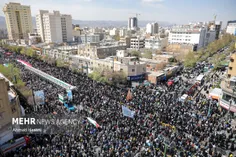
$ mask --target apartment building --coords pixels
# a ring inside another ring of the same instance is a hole
[[[13,133],[11,127],[12,122],[12,118],[16,118],[21,116],[21,109],[18,95],[17,94],[12,87],[14,85],[5,78],[5,76],[0,73],[0,125],[1,123],[0,130],[0,145],[9,140],[13,138]]]
[[[162,50],[163,48],[167,46],[168,42],[168,39],[167,38],[153,37],[149,37],[151,38],[146,38],[145,41],[145,48],[152,49]]]
[[[145,47],[145,39],[142,37],[132,37],[130,40],[130,48],[133,49],[137,49],[138,50]]]
[[[236,97],[235,93],[236,89],[236,78],[234,75],[233,77],[222,80],[221,85],[222,93],[222,97],[221,97],[219,102],[220,106],[234,113],[235,115],[236,113]]]
[[[100,42],[100,35],[98,34],[85,34],[75,37],[74,38],[75,41],[79,43],[96,43]]]
[[[127,48],[130,48],[130,39],[132,38],[128,37],[123,37],[125,38],[120,38],[119,44],[120,43],[126,45]]]
[[[171,30],[169,34],[168,41],[171,44],[183,44],[192,45],[196,46],[196,49],[199,49],[208,45],[208,44],[216,39],[216,31],[212,29],[211,30],[201,25],[195,26],[197,25],[183,25],[179,26],[174,26]]]
[[[228,21],[227,24],[226,33],[228,33],[232,35],[235,35],[236,37],[236,20],[232,21]]]
[[[72,19],[71,15],[60,14],[60,12],[58,11],[53,11],[53,13],[49,13],[49,11],[44,10],[40,10],[38,15],[36,15],[36,22],[38,34],[42,37],[43,42],[49,43],[54,42],[52,43],[57,43],[68,42],[72,41]]]
[[[131,81],[140,80],[144,79],[144,76],[146,72],[146,64],[145,62],[141,62],[136,60],[136,57],[125,57],[119,58],[107,57],[109,58],[101,59],[97,59],[93,60],[93,68],[106,69],[117,71],[123,71],[127,77],[127,79]]]
[[[232,54],[230,58],[230,62],[228,68],[227,74],[228,78],[231,78],[232,76],[236,76],[236,54]]]
[[[10,2],[3,7],[3,11],[5,15],[6,24],[8,33],[8,36],[9,40],[26,39],[28,39],[28,33],[31,33],[32,31],[32,22],[31,11],[30,6],[22,5],[20,3],[16,3]]]
[[[113,29],[109,31],[109,35],[113,36],[118,35],[119,35],[119,30],[117,28],[113,28]]]
[[[149,34],[153,35],[154,34],[158,34],[158,30],[159,28],[158,23],[154,22],[156,23],[148,23],[146,26],[146,33]]]
[[[126,49],[126,45],[112,44],[95,45],[90,44],[86,44],[84,45],[80,45],[78,49],[78,55],[86,57],[99,59],[103,59],[107,57],[116,55],[116,51],[119,50],[124,50]]]

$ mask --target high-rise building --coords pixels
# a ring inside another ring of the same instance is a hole
[[[61,15],[59,11],[53,11],[53,13],[49,13],[49,12],[44,10],[40,10],[38,15],[36,17],[36,22],[38,34],[42,37],[43,42],[49,43],[52,42],[57,43],[68,42],[72,41],[72,19],[71,15],[66,15],[62,14]]]
[[[62,38],[63,42],[67,42],[72,41],[72,19],[71,15],[67,15],[63,14],[62,16],[61,14],[61,20],[62,34]]]
[[[32,31],[32,22],[31,11],[30,6],[22,5],[19,3],[14,3],[10,2],[9,4],[5,4],[4,8],[3,6],[3,11],[5,15],[7,29],[8,33],[8,37],[10,40],[23,39],[28,39],[28,33],[31,33]]]
[[[138,21],[137,17],[130,17],[128,20],[128,30],[137,30],[138,26]]]
[[[156,23],[148,23],[146,26],[146,33],[153,35],[154,34],[158,34],[158,26],[159,28],[158,23],[154,22]]]
[[[228,21],[227,24],[226,33],[228,33],[236,36],[236,20],[232,21]]]
[[[171,30],[169,34],[168,41],[171,44],[183,44],[192,45],[194,46],[194,50],[196,50],[206,46],[210,43],[216,39],[216,32],[213,28],[213,30],[210,30],[206,28],[201,25],[198,26],[194,25],[190,24],[192,25],[188,25],[174,26]]]
[[[219,39],[220,31],[221,31],[222,21],[210,21],[208,24],[208,29],[212,31],[215,31],[216,33],[215,39],[217,39],[215,40]]]
[[[146,33],[148,34],[152,34],[153,32],[153,28],[151,23],[148,23],[146,26]]]
[[[48,13],[50,13],[46,10],[39,10],[39,14],[36,15],[36,24],[37,32],[41,37],[41,39],[44,43],[45,39],[44,33],[43,18],[43,14]]]

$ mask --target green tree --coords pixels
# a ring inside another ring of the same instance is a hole
[[[20,53],[23,48],[22,46],[18,46],[15,52],[18,53]]]
[[[176,58],[174,57],[172,57],[167,60],[172,63],[174,62],[177,62]]]
[[[236,50],[235,46],[236,48],[236,43],[234,42],[230,45],[229,50],[230,52],[231,50],[231,52],[235,50]]]
[[[117,41],[121,40],[120,39],[120,36],[118,35],[114,35],[113,38],[114,39]]]
[[[21,49],[20,54],[25,55],[26,53],[26,48],[25,47]]]
[[[26,51],[26,55],[34,58],[36,57],[36,53],[35,50],[34,50],[31,48],[27,48]]]
[[[143,53],[142,57],[150,59],[152,59],[152,52],[150,51],[146,51],[148,52],[144,52],[144,55]]]
[[[134,57],[140,58],[141,57],[141,53],[138,51],[133,51],[129,54],[131,54],[131,56],[136,56]]]
[[[65,65],[64,61],[63,60],[58,58],[56,61],[56,66],[59,67],[64,67]]]
[[[190,51],[192,52],[190,52],[185,56],[184,65],[186,67],[194,67],[196,64],[197,60],[194,54],[194,52]]]

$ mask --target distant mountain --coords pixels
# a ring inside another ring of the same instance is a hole
[[[114,21],[104,20],[100,20],[96,21],[96,20],[91,21],[77,20],[72,19],[72,23],[74,24],[78,24],[82,27],[127,27],[127,21]],[[1,16],[0,17],[0,28],[6,28],[5,17]],[[171,23],[163,21],[160,21],[158,22],[159,26],[169,26],[174,25]],[[139,27],[145,27],[147,23],[154,22],[152,21],[138,21]],[[36,18],[34,17],[32,17],[32,20],[33,28],[36,28]]]
[[[126,21],[104,21],[106,20],[98,21],[90,21],[76,20],[72,20],[73,25],[74,24],[78,24],[82,27],[127,27],[128,22]],[[139,28],[140,27],[145,27],[147,23],[154,22],[152,21],[138,21]],[[160,26],[167,26],[174,25],[168,22],[160,21],[158,22]]]

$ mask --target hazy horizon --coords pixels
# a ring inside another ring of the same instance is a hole
[[[185,24],[194,21],[209,21],[214,19],[214,14],[218,14],[217,15],[216,21],[223,21],[224,25],[228,20],[236,20],[236,11],[234,8],[236,5],[236,0],[210,0],[206,1],[202,0],[195,1],[178,0],[179,1],[171,0],[111,0],[113,1],[105,0],[72,0],[68,1],[58,0],[30,0],[32,1],[24,0],[16,0],[12,1],[6,0],[2,0],[0,3],[1,8],[7,3],[12,2],[18,2],[24,5],[31,5],[31,14],[33,17],[37,14],[39,10],[48,10],[51,12],[54,10],[59,10],[63,14],[68,14],[72,15],[72,18],[77,20],[92,21],[125,21],[131,16],[135,16],[134,12],[135,13],[140,13],[139,20],[142,21],[163,21],[171,23],[181,24]],[[2,8],[0,14],[0,15],[5,17]]]

